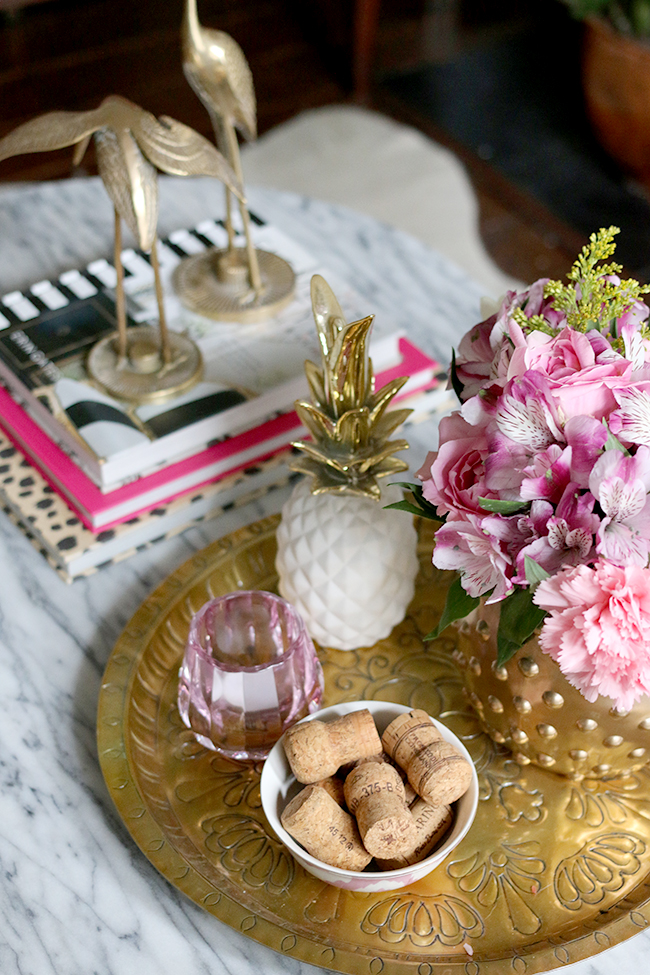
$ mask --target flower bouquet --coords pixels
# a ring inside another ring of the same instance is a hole
[[[482,601],[500,604],[497,666],[502,666],[534,634],[568,680],[590,703],[603,694],[624,711],[650,690],[650,349],[649,308],[641,298],[650,288],[620,278],[621,266],[608,260],[614,251],[615,226],[592,235],[569,274],[567,284],[542,278],[522,293],[508,292],[497,312],[466,333],[452,362],[451,379],[462,407],[441,420],[438,451],[429,454],[419,473],[410,509],[443,522],[435,533],[434,565],[460,573],[450,590],[444,612],[433,638],[451,623],[468,615]]]

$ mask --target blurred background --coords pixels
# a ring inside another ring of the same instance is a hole
[[[590,232],[613,223],[622,228],[616,256],[637,279],[650,280],[650,139],[642,129],[650,120],[650,50],[645,35],[650,32],[650,0],[424,0],[198,0],[201,24],[225,30],[242,46],[251,67],[256,89],[260,135],[308,108],[355,101],[407,123],[454,151],[467,169],[479,200],[481,235],[491,256],[503,271],[527,282],[542,275],[563,276]],[[32,116],[51,110],[93,109],[109,92],[124,95],[158,115],[169,114],[213,138],[208,116],[182,75],[180,48],[181,0],[0,0],[0,137]],[[62,152],[12,158],[0,164],[0,182],[62,178],[71,175],[71,154]],[[619,89],[625,81],[631,90],[631,104]],[[87,155],[83,172],[93,173],[92,155]],[[588,13],[601,14],[597,21],[582,19]]]

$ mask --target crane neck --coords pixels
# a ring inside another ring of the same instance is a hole
[[[197,0],[186,0],[185,4],[184,21],[184,28],[186,36],[191,40],[195,48],[201,47],[201,30],[198,18],[197,4]]]

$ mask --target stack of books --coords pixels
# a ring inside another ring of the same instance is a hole
[[[286,235],[252,215],[256,245],[288,259],[297,275],[295,300],[278,315],[256,326],[214,322],[183,309],[171,286],[171,273],[180,260],[205,248],[226,246],[226,231],[220,220],[206,220],[195,228],[179,231],[158,243],[169,326],[187,332],[200,346],[205,366],[203,380],[187,392],[167,402],[134,406],[115,399],[95,387],[84,370],[85,357],[94,343],[115,329],[115,268],[104,259],[0,298],[0,504],[66,581],[133,554],[136,550],[287,484],[292,477],[288,465],[292,442],[306,435],[294,409],[294,400],[308,396],[304,360],[320,360],[310,298],[311,275],[320,273],[330,282],[349,320],[364,317],[369,310],[352,288],[340,282]],[[385,323],[375,322],[371,351],[378,386],[401,374],[410,376],[396,401],[414,407],[413,419],[423,418],[447,399],[440,365]],[[128,248],[122,253],[130,324],[157,320],[152,267],[145,254]]]

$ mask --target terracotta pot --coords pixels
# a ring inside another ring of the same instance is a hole
[[[595,132],[604,149],[627,170],[650,188],[650,44],[617,32],[604,20],[593,18],[586,21],[583,43],[582,76],[586,108]]]
[[[484,729],[493,740],[509,748],[519,764],[531,763],[577,780],[585,778],[608,779],[638,770],[650,760],[650,698],[646,697],[629,712],[621,712],[613,708],[611,699],[600,698],[592,705],[565,679],[553,659],[541,650],[536,639],[531,640],[502,667],[496,667],[499,607],[483,605],[458,626],[456,661],[462,674],[466,693]]]

